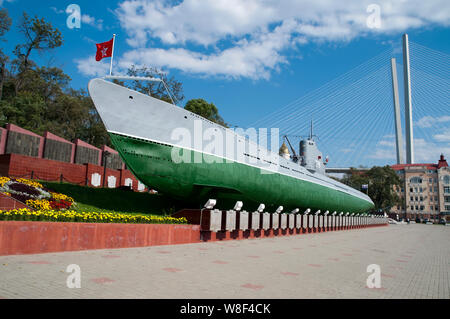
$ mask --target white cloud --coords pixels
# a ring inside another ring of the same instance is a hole
[[[440,145],[427,141],[423,139],[414,139],[414,145],[415,163],[437,163],[439,158],[440,154],[450,154],[450,145]]]
[[[82,14],[81,17],[81,22],[87,24],[96,28],[101,31],[102,29],[103,31],[103,20],[101,19],[97,19],[87,14]]]
[[[406,1],[377,1],[381,15],[381,27],[377,29],[367,27],[367,20],[370,14],[366,10],[373,0],[336,1],[332,0],[303,1],[293,0],[276,1],[272,0],[261,1],[255,0],[223,0],[207,1],[189,0],[173,2],[162,0],[149,1],[141,0],[127,1],[121,3],[116,11],[122,27],[126,30],[128,37],[127,41],[134,49],[126,54],[124,64],[148,64],[159,67],[175,68],[191,73],[209,75],[222,75],[234,77],[267,78],[282,65],[287,63],[286,51],[311,41],[349,41],[357,37],[375,34],[398,32],[413,28],[423,27],[432,24],[446,26],[450,25],[450,8],[445,0],[429,1],[416,0]],[[148,40],[157,39],[164,43],[164,48],[148,48]],[[197,46],[194,51],[192,45]]]
[[[10,3],[16,1],[14,0],[0,0],[0,6],[2,6],[4,2],[5,1]]]
[[[239,44],[235,46],[216,53],[206,54],[190,51],[183,48],[157,49],[152,48],[148,49],[141,49],[131,50],[124,55],[120,65],[124,68],[133,64],[140,64],[155,65],[159,67],[163,67],[176,68],[188,72],[204,74],[225,75],[232,77],[269,78],[271,70],[276,70],[279,64],[288,63],[285,58],[278,53],[282,49],[288,45],[291,38],[290,31],[294,25],[290,21],[286,21],[269,33],[262,33],[258,35],[253,39],[249,41],[245,39],[239,41]]]
[[[396,159],[396,149],[395,134],[385,134],[381,139],[381,140],[376,143],[375,149],[370,150],[366,157],[369,159],[383,160],[387,162]]]
[[[433,137],[436,141],[441,142],[449,142],[450,144],[450,128],[446,128],[441,132],[437,134],[433,135]]]
[[[446,144],[444,145],[427,141],[421,138],[415,138],[413,144],[414,142],[414,163],[433,163],[437,162],[441,153],[446,154],[450,154],[450,145]],[[382,160],[388,162],[391,160],[396,160],[395,142],[391,141],[386,141],[384,140],[379,142],[375,148],[371,153],[367,155],[367,158],[372,159]],[[403,143],[403,150],[407,149],[406,148],[405,143]],[[447,134],[447,139],[446,141],[450,141]],[[443,139],[442,142],[445,142]],[[405,160],[405,153],[404,158]]]
[[[95,60],[95,56],[94,55],[92,56],[87,58],[81,59],[76,59],[75,62],[77,65],[78,71],[86,76],[92,77],[99,76],[104,76],[108,74],[109,74],[110,64],[104,60],[98,61]]]
[[[376,148],[372,153],[367,155],[367,158],[374,159],[385,160],[386,162],[390,160],[396,159],[396,155],[395,150],[389,149],[380,148]]]
[[[396,145],[395,141],[380,140],[382,141],[378,142],[378,145],[390,147],[395,147]]]
[[[57,14],[63,14],[65,11],[61,9],[59,9],[55,7],[51,6],[50,9]]]
[[[423,128],[429,128],[434,126],[439,123],[443,123],[450,122],[450,116],[432,117],[434,116],[424,116],[415,123],[418,127]]]

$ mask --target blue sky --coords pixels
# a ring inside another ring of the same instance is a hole
[[[115,73],[123,73],[130,64],[153,66],[162,69],[183,83],[185,98],[180,105],[192,98],[202,98],[214,103],[227,123],[243,127],[250,125],[260,118],[291,102],[388,49],[398,53],[401,46],[401,35],[407,31],[411,41],[444,53],[450,54],[450,6],[447,1],[417,1],[413,0],[385,1],[290,1],[225,0],[207,1],[190,0],[180,1],[126,1],[62,1],[0,0],[0,5],[7,8],[13,20],[13,29],[6,35],[7,42],[1,44],[9,53],[23,38],[15,28],[23,12],[45,18],[63,33],[64,46],[41,55],[35,53],[31,58],[41,64],[48,64],[61,67],[72,79],[72,87],[86,89],[89,79],[106,74],[109,69],[109,58],[95,63],[95,43],[107,41],[116,32]],[[71,2],[81,7],[81,29],[68,29],[66,22],[68,15],[66,8]],[[445,143],[436,146],[450,157],[449,139],[443,139]],[[376,15],[378,7],[380,20],[369,20]],[[449,133],[450,121],[442,123]],[[381,161],[392,162],[392,157]]]

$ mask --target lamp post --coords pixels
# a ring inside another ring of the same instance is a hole
[[[107,151],[104,151],[103,154],[103,167],[104,165],[103,180],[102,187],[105,187],[106,173],[107,164],[107,160],[109,157],[109,156],[111,153]]]

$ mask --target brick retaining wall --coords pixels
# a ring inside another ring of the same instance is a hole
[[[63,181],[75,184],[92,186],[97,187],[102,187],[103,181],[104,167],[92,164],[78,164],[58,161],[15,154],[4,154],[0,156],[0,175],[16,178],[22,177],[50,181],[60,181],[62,175]],[[108,187],[108,177],[113,176],[116,180],[115,187],[124,186],[126,179],[132,180],[132,189],[138,191],[138,181],[130,171],[123,169],[115,170],[107,168],[106,171],[105,187]],[[93,178],[93,174],[97,174],[95,178]],[[147,188],[142,189],[147,191]]]
[[[158,245],[181,244],[200,242],[200,233],[198,225],[158,224],[139,224],[79,223],[12,221],[0,221],[0,255],[30,254],[98,249],[141,247]]]

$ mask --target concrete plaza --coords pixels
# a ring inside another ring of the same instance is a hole
[[[180,245],[54,253],[30,255],[0,256],[0,298],[212,298],[422,298],[450,298],[450,227],[439,225],[411,224],[332,232],[259,239],[237,240]],[[381,273],[381,288],[368,288],[366,282],[370,274],[366,268],[372,264],[380,265]],[[80,266],[81,288],[68,288],[66,282],[71,273],[65,271],[71,263]]]

